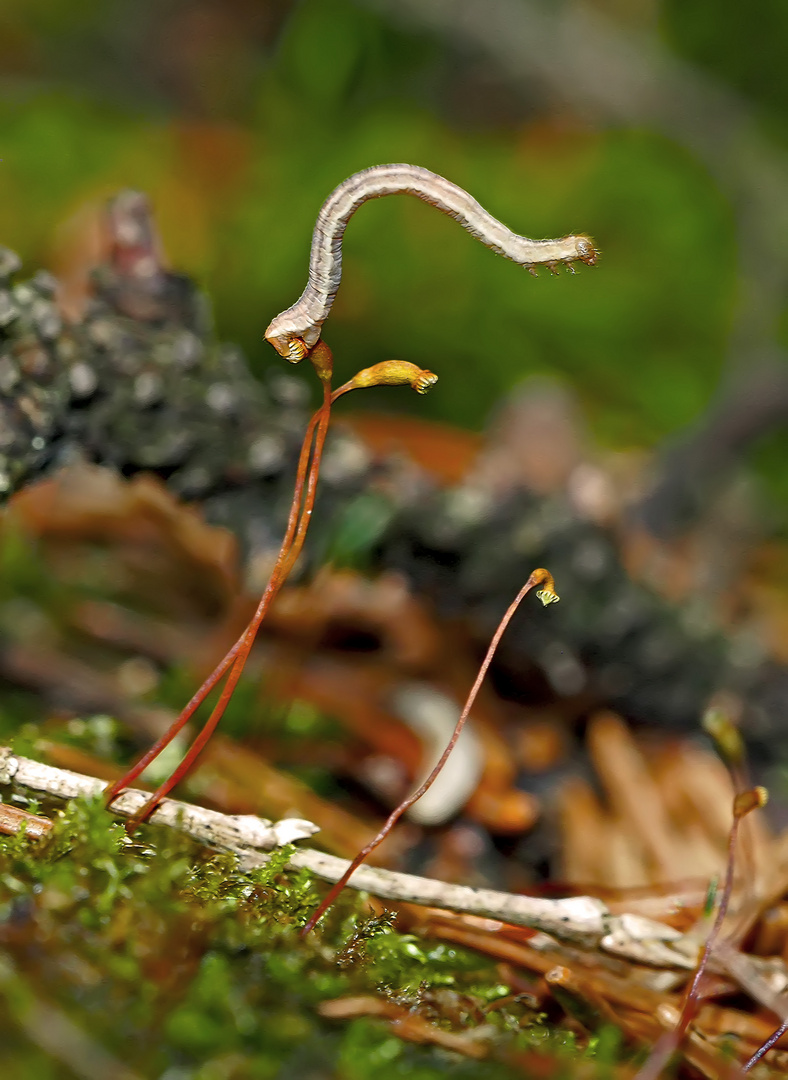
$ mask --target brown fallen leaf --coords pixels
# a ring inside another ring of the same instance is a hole
[[[24,810],[5,803],[0,803],[0,833],[8,835],[16,835],[24,827],[25,835],[33,839],[39,839],[48,833],[52,827],[52,822],[47,818],[32,814]]]
[[[353,1019],[362,1016],[386,1019],[391,1032],[404,1040],[416,1043],[436,1045],[478,1060],[485,1058],[489,1051],[489,1046],[484,1040],[494,1030],[486,1026],[481,1032],[472,1030],[462,1033],[449,1031],[432,1024],[406,1006],[372,995],[356,995],[323,1002],[318,1006],[318,1012],[324,1017],[336,1019]]]

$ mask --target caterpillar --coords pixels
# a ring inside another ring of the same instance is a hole
[[[294,363],[303,359],[319,340],[323,324],[328,317],[341,281],[343,235],[351,216],[368,200],[394,194],[410,194],[451,217],[489,249],[535,273],[535,265],[546,264],[554,273],[562,263],[572,269],[572,263],[578,260],[593,266],[597,259],[597,252],[590,237],[580,234],[553,240],[533,240],[515,233],[485,210],[468,192],[439,175],[421,167],[408,164],[390,164],[371,167],[349,177],[334,190],[320,209],[313,233],[308,282],[300,299],[272,320],[264,335],[282,357]]]

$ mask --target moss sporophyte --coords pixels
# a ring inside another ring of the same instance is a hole
[[[409,385],[422,395],[436,383],[437,375],[407,362],[390,360],[365,369],[332,392],[333,354],[320,336],[340,284],[342,238],[350,217],[369,199],[400,193],[414,195],[447,214],[490,249],[532,271],[541,263],[555,273],[562,264],[571,269],[577,260],[593,266],[598,256],[588,236],[569,236],[560,240],[534,241],[514,233],[484,210],[469,194],[446,179],[419,167],[399,164],[373,167],[349,178],[332,193],[320,211],[314,231],[307,287],[298,302],[271,321],[265,336],[282,356],[295,364],[308,357],[322,386],[323,402],[307,425],[297,469],[294,493],[285,534],[272,573],[250,624],[161,738],[107,792],[108,807],[178,735],[213,690],[225,679],[218,702],[176,769],[126,826],[130,833],[151,815],[164,797],[188,773],[215,730],[235,690],[261,624],[302,551],[312,515],[322,455],[334,401],[351,391],[368,387]],[[308,932],[341,889],[352,872],[382,840],[402,813],[431,786],[456,742],[504,628],[517,605],[532,587],[541,586],[539,597],[545,605],[557,599],[549,571],[535,570],[503,619],[449,744],[435,769],[417,791],[397,808],[379,834],[359,855],[306,926]]]
[[[387,914],[371,917],[357,896],[339,896],[347,879],[436,778],[458,738],[503,633],[523,597],[534,588],[545,606],[558,600],[550,572],[535,569],[502,618],[443,756],[422,785],[394,811],[377,837],[363,849],[321,904],[308,872],[284,872],[293,852],[288,846],[272,854],[266,868],[243,872],[233,855],[212,855],[172,832],[135,833],[194,764],[216,728],[236,688],[261,624],[301,553],[312,516],[322,456],[334,403],[353,390],[382,386],[409,386],[421,395],[436,385],[436,374],[406,361],[390,360],[364,368],[334,391],[332,352],[320,336],[341,280],[341,239],[350,216],[368,199],[399,192],[416,196],[450,216],[493,251],[532,271],[541,263],[554,272],[577,261],[593,266],[597,253],[587,236],[535,242],[508,230],[459,187],[415,165],[369,168],[341,184],[325,203],[315,227],[307,288],[299,301],[272,321],[265,337],[291,363],[308,358],[322,387],[322,401],[304,432],[288,522],[273,570],[250,624],[161,738],[97,801],[74,801],[35,845],[23,834],[0,842],[7,925],[16,928],[7,940],[8,960],[0,981],[19,1031],[30,1030],[27,999],[38,974],[30,943],[51,967],[43,1016],[66,1029],[74,998],[96,1019],[90,1030],[104,1047],[134,1046],[132,1065],[150,1075],[199,1061],[202,1077],[208,1065],[242,1053],[248,1076],[273,1076],[296,1046],[305,1071],[328,1055],[350,1076],[395,1074],[442,1062],[434,1051],[383,1039],[361,1017],[339,1034],[327,1019],[348,1007],[328,1003],[376,993],[393,1032],[410,1030],[410,1037],[480,1058],[505,1034],[511,1049],[575,1049],[573,1036],[544,1028],[528,995],[515,994],[493,965],[452,944],[428,945],[415,936],[397,932]],[[220,698],[176,769],[122,828],[113,824],[105,811],[175,739],[222,680]],[[108,1056],[105,1072],[132,1080],[129,1067]],[[24,1049],[17,1038],[16,1052],[37,1057],[48,1052],[41,1039]],[[508,1067],[489,1061],[484,1075],[508,1077]],[[452,1076],[478,1075],[453,1059]],[[329,910],[319,935],[302,939]],[[118,1006],[111,1021],[103,1006],[110,997]],[[320,1004],[324,1019],[302,1006]]]

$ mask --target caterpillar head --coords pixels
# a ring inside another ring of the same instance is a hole
[[[595,265],[598,257],[598,253],[590,237],[583,235],[576,236],[576,244],[577,258],[587,265]]]

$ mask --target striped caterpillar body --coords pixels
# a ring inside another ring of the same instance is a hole
[[[535,265],[546,264],[554,273],[562,263],[573,269],[572,263],[579,260],[591,266],[596,262],[597,252],[591,239],[584,235],[572,235],[556,240],[532,240],[513,232],[490,214],[464,190],[444,178],[421,167],[407,164],[378,165],[354,174],[337,187],[322,206],[313,232],[308,283],[300,298],[290,307],[275,317],[266,330],[265,337],[283,357],[295,363],[304,358],[319,340],[322,327],[329,314],[341,280],[343,234],[350,218],[361,205],[370,199],[395,194],[410,194],[435,207],[455,220],[473,236],[494,252],[535,273]]]

